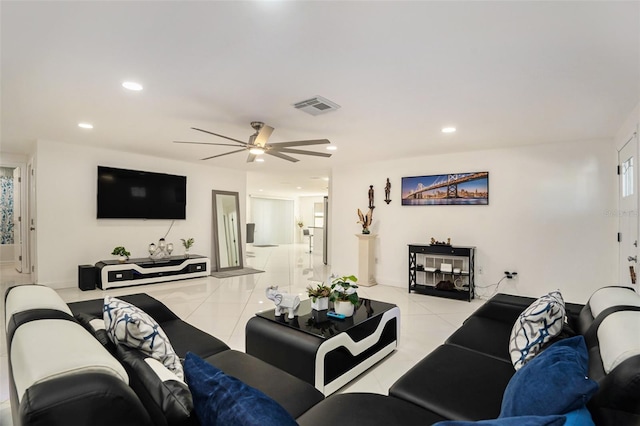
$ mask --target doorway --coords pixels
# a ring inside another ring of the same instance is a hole
[[[24,176],[25,165],[20,163],[3,162],[0,166],[0,264],[5,275],[10,274],[16,277],[13,281],[22,282],[24,277],[17,278],[22,273],[28,274],[30,272],[27,252],[29,245],[25,238],[26,188]]]

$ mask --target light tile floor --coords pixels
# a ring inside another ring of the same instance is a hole
[[[147,293],[163,302],[179,316],[193,325],[221,339],[234,349],[245,351],[245,324],[257,311],[268,309],[272,306],[264,293],[267,286],[278,285],[280,289],[306,297],[305,289],[307,285],[325,280],[330,273],[330,267],[324,265],[317,253],[307,254],[308,246],[304,244],[292,244],[275,247],[248,247],[247,266],[266,271],[262,273],[222,279],[210,277],[108,290],[80,291],[75,282],[57,291],[66,302],[70,302],[100,298],[107,294],[114,296],[143,292]],[[372,287],[360,287],[358,293],[364,297],[396,304],[401,310],[401,333],[398,349],[357,379],[344,387],[338,392],[371,392],[387,394],[389,387],[403,374],[426,355],[442,343],[483,301],[474,299],[471,303],[408,293],[406,288],[379,285]],[[5,338],[0,338],[0,425],[11,426],[7,370],[7,352]],[[0,266],[0,289],[3,294],[10,285],[30,283],[30,276],[16,273],[10,265]],[[3,330],[5,319],[3,304],[0,311]],[[354,273],[352,271],[334,271],[341,275]]]

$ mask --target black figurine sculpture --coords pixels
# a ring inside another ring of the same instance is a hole
[[[390,178],[387,178],[385,188],[385,201],[387,205],[393,200],[390,199],[390,195],[391,185],[389,179]]]

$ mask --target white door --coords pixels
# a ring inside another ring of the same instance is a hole
[[[637,134],[634,135],[619,152],[619,233],[619,284],[630,286],[636,289],[638,265],[638,175],[639,168],[638,159],[638,145]]]
[[[16,167],[13,171],[13,201],[14,205],[13,210],[14,249],[14,262],[15,268],[18,272],[22,272],[22,261],[23,257],[22,252],[23,248],[22,231],[22,220],[21,218],[22,214],[21,210],[22,204],[22,198],[21,196],[22,192],[21,171],[20,167]]]
[[[27,225],[27,229],[29,244],[29,258],[26,265],[28,265],[32,274],[32,282],[37,283],[37,276],[35,268],[36,262],[36,246],[36,190],[35,171],[32,163],[30,162],[27,167],[27,177],[29,197],[28,210],[28,216],[29,220]]]

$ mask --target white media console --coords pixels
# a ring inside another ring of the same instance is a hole
[[[124,263],[114,260],[107,260],[96,263],[98,282],[98,287],[104,290],[112,288],[162,282],[206,276],[210,275],[210,259],[204,256],[190,255],[189,257],[175,256],[156,260],[148,258],[130,259]]]

